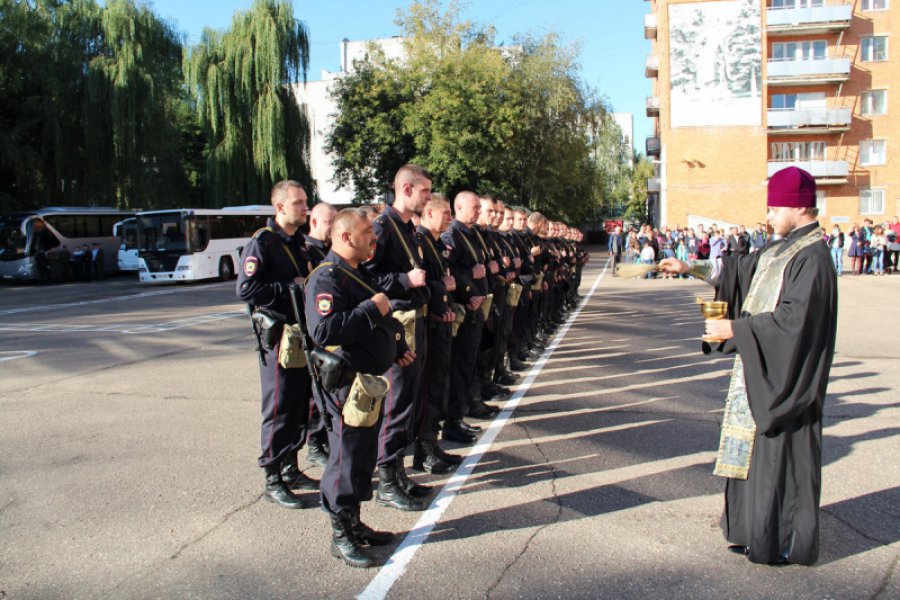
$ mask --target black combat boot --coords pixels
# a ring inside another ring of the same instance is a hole
[[[447,452],[442,449],[437,441],[432,441],[431,443],[434,454],[444,462],[454,466],[461,464],[463,460],[463,457],[453,454]],[[465,424],[462,421],[461,424]]]
[[[314,491],[319,488],[319,482],[307,476],[298,469],[297,456],[294,454],[284,459],[281,466],[281,476],[282,480],[287,487],[291,489],[300,489]]]
[[[406,511],[421,511],[426,509],[425,503],[419,499],[412,497],[404,491],[397,481],[396,463],[378,467],[379,485],[376,497],[377,504]]]
[[[472,432],[468,431],[461,426],[460,421],[445,421],[442,430],[442,438],[445,440],[453,441],[465,444],[470,444],[475,442],[477,438]]]
[[[324,468],[326,466],[330,452],[327,443],[314,437],[310,437],[307,446],[307,463],[313,465],[319,466]]]
[[[406,493],[414,498],[424,498],[430,495],[433,490],[428,486],[419,485],[410,480],[406,472],[404,459],[404,455],[398,455],[396,462],[396,466],[397,480],[399,485]]]
[[[435,443],[428,441],[417,441],[415,447],[413,466],[413,470],[424,471],[437,475],[446,474],[452,471],[453,467],[451,464],[444,461],[438,456],[434,450]]]
[[[285,508],[299,509],[307,507],[302,498],[292,493],[288,487],[282,479],[279,465],[270,465],[265,467],[266,484],[263,498]]]
[[[374,530],[361,521],[360,510],[359,506],[351,512],[351,521],[352,531],[356,539],[361,545],[376,546],[381,546],[389,544],[394,538],[394,534],[389,532],[382,532]]]
[[[520,372],[528,370],[529,366],[526,364],[515,355],[510,357],[509,367],[511,370]]]
[[[375,560],[361,545],[352,528],[352,512],[345,509],[337,515],[330,514],[332,529],[331,555],[341,559],[351,567],[368,568],[375,566]]]

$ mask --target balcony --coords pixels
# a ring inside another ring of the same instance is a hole
[[[648,96],[646,100],[646,115],[649,117],[659,117],[660,101],[658,96]]]
[[[647,193],[657,193],[661,191],[661,181],[659,177],[652,177],[647,179]]]
[[[657,136],[650,136],[646,138],[645,146],[646,150],[646,156],[654,156],[659,157],[661,150],[661,139]]]
[[[780,110],[769,110],[767,118],[768,131],[769,135],[816,134],[842,132],[850,129],[852,112],[850,108],[834,109],[818,109]]]
[[[823,34],[838,32],[849,28],[852,15],[852,4],[847,4],[814,7],[778,9],[771,8],[767,10],[767,33],[769,37],[802,35]]]
[[[843,82],[849,79],[851,66],[849,58],[833,58],[831,59],[807,60],[770,60],[767,64],[767,85],[772,86],[797,86],[818,85]]]
[[[644,17],[644,33],[645,39],[650,39],[655,40],[657,36],[657,28],[658,22],[656,14],[645,14]]]
[[[805,170],[815,177],[817,185],[834,185],[843,184],[847,182],[849,171],[849,165],[847,161],[835,161],[814,160],[810,161],[768,161],[768,177],[787,167],[794,166]]]
[[[659,57],[654,55],[648,55],[646,60],[645,71],[645,76],[649,78],[654,78],[658,76],[659,62]]]

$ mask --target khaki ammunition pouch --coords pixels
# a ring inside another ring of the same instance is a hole
[[[390,383],[386,378],[369,374],[357,373],[354,379],[347,397],[342,409],[343,420],[346,425],[354,427],[373,427],[378,421],[382,402],[390,388]]]
[[[507,291],[506,300],[507,305],[514,308],[517,307],[520,301],[521,295],[524,289],[522,285],[515,283],[511,283]]]
[[[420,312],[412,308],[412,310],[402,311],[394,311],[392,315],[403,327],[405,340],[408,347],[411,352],[415,352],[415,326],[416,320]]]
[[[488,320],[493,302],[493,294],[488,294],[485,298],[484,302],[481,304],[480,309],[485,320]]]
[[[302,334],[299,325],[295,324],[286,324],[283,328],[279,347],[278,360],[278,365],[285,369],[305,368],[307,364],[306,356],[303,350],[301,338]]]
[[[451,308],[455,315],[455,319],[451,325],[451,329],[452,337],[456,337],[460,326],[464,322],[466,315],[466,307],[457,303],[452,303]]]
[[[544,278],[544,273],[539,273],[535,276],[535,280],[531,287],[532,291],[541,291]]]

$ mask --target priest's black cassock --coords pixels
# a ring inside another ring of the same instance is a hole
[[[724,257],[717,285],[717,299],[728,301],[734,337],[719,345],[718,351],[728,353],[738,352],[742,358],[750,409],[757,427],[748,479],[726,479],[725,508],[720,525],[728,542],[747,547],[749,560],[759,563],[786,562],[809,565],[818,558],[818,510],[821,486],[823,404],[835,345],[837,309],[837,283],[827,244],[818,242],[801,250],[786,266],[778,304],[773,312],[741,317],[741,307],[762,253],[783,251],[820,225],[816,222],[796,229],[782,240],[772,242],[761,251],[744,256]]]

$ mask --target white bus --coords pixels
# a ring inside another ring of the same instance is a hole
[[[95,277],[93,262],[88,258],[96,248],[103,248],[103,273],[112,273],[116,271],[118,241],[113,235],[113,224],[134,214],[113,208],[81,207],[49,207],[41,209],[10,214],[0,217],[0,277],[27,280],[56,281]]]
[[[234,278],[235,266],[239,264],[238,249],[247,244],[254,232],[265,226],[268,218],[274,216],[273,206],[244,206],[219,209],[181,209],[137,212],[139,280],[143,282],[189,281],[213,278],[224,280]]]
[[[113,228],[113,234],[117,239],[119,243],[117,255],[117,263],[119,271],[126,272],[137,272],[139,268],[138,257],[137,224],[136,218],[132,217],[115,224]]]

